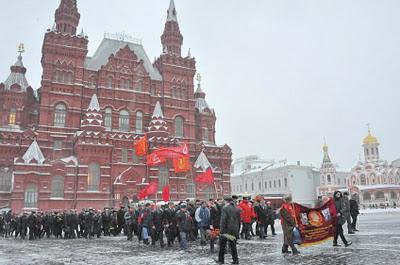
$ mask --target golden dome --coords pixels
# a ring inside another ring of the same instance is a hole
[[[363,139],[363,143],[368,145],[371,144],[378,144],[378,141],[376,137],[372,135],[371,136],[371,132],[369,128],[368,131],[368,135]]]

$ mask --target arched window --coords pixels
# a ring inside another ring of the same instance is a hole
[[[374,155],[374,148],[371,148],[371,154]]]
[[[366,178],[364,174],[363,173],[360,177],[360,184],[362,185],[366,185]]]
[[[36,208],[38,207],[37,203],[38,199],[38,193],[37,186],[34,184],[30,184],[26,186],[24,200],[24,207],[27,208]]]
[[[9,125],[15,125],[16,123],[16,114],[17,112],[15,108],[11,108],[10,110],[9,117]]]
[[[369,192],[365,192],[364,194],[363,192],[363,200],[366,201],[370,201],[371,199],[371,194]]]
[[[331,176],[329,175],[327,175],[327,184],[330,185],[331,183]]]
[[[171,96],[172,98],[176,98],[176,91],[175,87],[172,87],[171,90]]]
[[[281,180],[279,178],[278,183],[278,187],[281,188]]]
[[[119,130],[124,132],[128,132],[129,130],[129,115],[128,111],[124,110],[121,110],[119,114]]]
[[[284,185],[286,189],[288,185],[288,183],[287,178],[284,178]]]
[[[114,87],[113,86],[113,77],[109,76],[111,77],[108,77],[107,87],[110,88]]]
[[[52,194],[51,196],[55,198],[63,198],[64,196],[64,177],[62,176],[54,176],[52,180]]]
[[[66,113],[66,107],[64,104],[60,103],[55,106],[54,119],[54,126],[57,127],[65,127]]]
[[[366,153],[368,157],[369,154],[369,149],[366,149]]]
[[[139,112],[136,113],[136,133],[141,134],[143,133],[143,113],[139,111]]]
[[[378,192],[375,192],[375,199],[385,199],[385,197],[384,192],[380,191],[376,191]]]
[[[179,116],[175,118],[175,137],[179,138],[183,138],[184,136],[184,122],[182,117]]]
[[[112,129],[112,109],[110,108],[106,108],[105,111],[105,118],[104,118],[105,120],[104,125],[107,131],[111,131]]]
[[[169,173],[168,167],[165,165],[159,167],[159,172],[158,187],[158,191],[162,191],[163,188],[168,185],[169,181],[168,173]]]
[[[0,191],[4,191],[8,192],[11,190],[12,184],[12,171],[8,168],[0,168]]]
[[[88,191],[97,191],[99,190],[100,180],[100,168],[99,164],[95,163],[91,163],[88,168]]]
[[[204,128],[203,131],[203,140],[205,141],[209,141],[209,129],[208,128]]]
[[[136,89],[138,91],[143,91],[143,82],[140,78],[140,80],[137,80]]]

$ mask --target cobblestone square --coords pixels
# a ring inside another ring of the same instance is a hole
[[[32,241],[17,239],[0,239],[0,264],[97,264],[138,264],[142,265],[159,264],[168,265],[215,264],[216,255],[209,254],[208,247],[201,248],[198,242],[192,242],[188,251],[180,251],[177,245],[170,249],[162,250],[158,247],[139,245],[137,241],[129,242],[123,237],[104,237],[90,240],[86,239],[65,240],[47,239]],[[399,264],[400,247],[398,243],[400,239],[400,228],[399,224],[400,212],[388,212],[368,213],[360,216],[359,225],[359,232],[355,235],[346,235],[354,244],[348,248],[333,248],[330,241],[320,245],[300,249],[301,256],[281,255],[280,250],[282,242],[282,236],[279,223],[276,224],[278,236],[274,237],[269,237],[265,240],[253,239],[249,241],[240,240],[238,246],[240,263],[249,265],[264,264],[336,264],[340,265],[351,264]],[[227,255],[226,261],[229,265],[231,256]]]

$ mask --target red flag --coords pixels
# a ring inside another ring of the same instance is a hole
[[[185,156],[181,156],[180,158],[176,158],[173,160],[174,168],[175,172],[177,173],[186,172],[190,171],[190,162],[189,157]]]
[[[188,156],[189,154],[189,150],[187,145],[186,143],[177,147],[169,147],[159,148],[157,149],[152,153],[156,153],[158,156],[166,158],[171,159],[179,158],[183,156]]]
[[[146,134],[145,136],[137,141],[135,141],[134,146],[136,150],[136,155],[139,156],[143,156],[147,155],[148,145],[147,138]]]
[[[150,195],[154,194],[158,191],[157,190],[158,187],[156,182],[153,182],[151,183],[139,192],[138,197],[141,201],[142,200]]]
[[[162,198],[164,202],[168,202],[170,199],[170,193],[169,186],[165,186],[162,191]]]
[[[205,172],[199,175],[195,178],[195,182],[197,183],[201,183],[208,184],[214,183],[214,178],[211,167],[210,169],[209,167]]]
[[[166,160],[165,158],[160,156],[155,152],[151,153],[153,154],[147,155],[147,165],[150,166],[157,166],[166,162]]]

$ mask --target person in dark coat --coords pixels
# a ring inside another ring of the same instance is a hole
[[[175,205],[173,202],[169,202],[168,207],[165,211],[165,234],[167,238],[167,246],[169,247],[174,244],[175,239],[178,238],[179,240],[179,232],[177,226],[176,212],[177,212]]]
[[[179,230],[180,238],[180,246],[182,250],[186,250],[188,248],[187,244],[188,238],[188,234],[191,233],[192,225],[192,218],[190,213],[187,209],[187,205],[186,204],[182,204],[179,211],[178,211],[176,215],[177,219],[177,226]]]
[[[359,231],[356,226],[357,226],[357,218],[360,213],[359,210],[359,206],[357,200],[357,194],[353,194],[351,197],[350,202],[350,213],[352,220],[352,224],[351,224],[353,232],[354,231]]]
[[[284,202],[281,207],[280,214],[281,218],[281,222],[284,238],[284,242],[282,248],[282,253],[284,254],[291,253],[296,256],[299,252],[295,246],[293,240],[293,230],[296,226],[297,228],[295,217],[295,213],[293,208],[292,197],[291,195],[287,195],[283,198]],[[289,245],[292,251],[292,252],[289,251]]]
[[[117,213],[117,230],[116,234],[119,235],[123,229],[125,225],[125,221],[124,217],[125,213],[125,207],[121,206]]]
[[[335,221],[336,229],[333,244],[333,246],[337,247],[340,246],[337,242],[339,235],[346,247],[350,246],[353,243],[347,241],[343,233],[343,229],[342,225],[346,223],[347,219],[345,212],[345,204],[342,193],[339,191],[335,191],[333,195],[337,214],[336,223]]]
[[[137,222],[137,218],[135,210],[133,207],[129,207],[127,212],[124,215],[125,231],[126,229],[127,240],[132,241],[133,236],[134,226]]]
[[[228,196],[225,197],[226,205],[222,209],[221,213],[220,232],[220,246],[218,258],[217,263],[224,264],[224,256],[226,252],[226,246],[229,240],[230,249],[232,255],[233,263],[231,264],[239,264],[239,261],[237,249],[237,239],[239,238],[240,224],[241,220],[240,215],[240,210],[238,209],[233,201],[232,197]]]
[[[258,201],[256,206],[254,206],[254,211],[256,215],[257,224],[258,230],[257,234],[258,234],[260,239],[262,239],[266,238],[266,230],[265,232],[267,225],[267,208],[264,200],[260,200],[262,201]]]
[[[155,206],[152,212],[151,213],[151,219],[152,217],[151,224],[151,233],[152,245],[155,245],[158,240],[162,249],[165,245],[164,242],[164,236],[163,238],[164,231],[165,215],[164,211],[161,206]]]
[[[270,201],[268,201],[267,204],[267,218],[265,232],[265,236],[267,236],[267,234],[268,226],[272,227],[271,228],[272,237],[276,235],[274,224],[275,224],[275,211],[272,206]]]
[[[344,213],[346,220],[347,224],[348,234],[354,234],[356,233],[352,230],[351,221],[350,204],[349,198],[349,194],[346,190],[343,194],[344,209]]]
[[[217,199],[217,200],[212,206],[210,209],[210,228],[213,233],[214,231],[214,235],[211,235],[210,242],[210,252],[213,253],[215,249],[214,245],[217,237],[216,233],[220,231],[220,225],[222,209],[224,201],[220,199]]]

